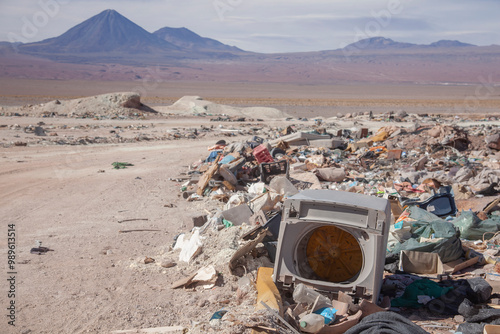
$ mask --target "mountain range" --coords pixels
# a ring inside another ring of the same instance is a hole
[[[130,55],[146,54],[151,55],[157,54],[172,57],[205,58],[212,54],[232,52],[239,53],[244,52],[236,47],[226,45],[213,39],[202,37],[186,28],[175,28],[165,27],[153,33],[147,31],[114,10],[106,10],[77,25],[58,37],[51,38],[38,42],[23,44],[17,47],[20,53],[41,56],[51,59],[63,54],[68,55],[75,54],[75,58],[88,57],[96,58],[101,54],[105,57],[111,54],[116,58],[116,54],[120,55],[119,58],[130,58]]]
[[[114,10],[105,10],[68,30],[60,36],[33,43],[15,43],[0,42],[0,55],[4,60],[0,66],[0,76],[36,76],[62,78],[56,73],[64,71],[54,64],[65,64],[66,78],[72,70],[76,77],[82,76],[80,69],[87,66],[84,71],[87,78],[95,78],[96,67],[100,78],[114,79],[109,73],[109,66],[121,65],[131,67],[130,72],[141,72],[140,67],[162,66],[170,79],[285,81],[292,80],[302,82],[367,81],[422,82],[477,82],[479,77],[498,71],[500,46],[481,47],[456,41],[443,40],[427,45],[399,42],[383,37],[372,37],[355,42],[341,49],[312,52],[267,54],[261,54],[242,50],[237,47],[224,44],[214,39],[203,37],[186,28],[165,27],[150,33]],[[27,70],[35,63],[44,64],[37,73]],[[70,64],[81,66],[71,68]]]

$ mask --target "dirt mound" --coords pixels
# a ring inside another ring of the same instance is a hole
[[[203,114],[232,116],[239,117],[245,117],[265,119],[277,119],[289,117],[289,115],[278,109],[266,107],[248,107],[242,108],[219,104],[204,100],[198,96],[185,96],[180,99],[170,106],[156,108],[162,113],[165,113],[187,115],[198,115]]]
[[[71,117],[88,116],[101,116],[124,115],[128,115],[145,112],[152,113],[156,113],[156,111],[141,103],[139,94],[131,92],[123,92],[119,93],[111,93],[70,100],[56,100],[43,104],[32,106],[27,106],[29,112],[35,115],[66,115]]]

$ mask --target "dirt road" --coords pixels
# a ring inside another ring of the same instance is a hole
[[[170,290],[169,285],[184,274],[177,268],[165,270],[154,264],[147,273],[133,264],[148,256],[168,251],[175,235],[186,228],[190,221],[190,215],[196,213],[196,205],[179,198],[180,183],[168,180],[186,170],[183,166],[202,158],[211,139],[199,140],[181,140],[167,143],[114,145],[35,147],[14,147],[0,152],[0,210],[4,221],[2,234],[7,235],[7,224],[14,224],[16,233],[16,328],[9,328],[11,333],[103,333],[119,329],[175,325],[199,318],[199,311],[190,302],[187,292]],[[36,246],[37,240],[52,250],[43,255],[30,254],[30,249]],[[116,170],[110,164],[115,161],[129,162],[135,165],[126,169]],[[1,252],[6,255],[7,241],[6,237],[0,239]],[[3,261],[2,282],[6,280],[6,261]],[[120,223],[118,221],[135,218],[148,219]],[[6,294],[2,293],[2,307],[8,303]],[[121,233],[121,230],[156,230]]]

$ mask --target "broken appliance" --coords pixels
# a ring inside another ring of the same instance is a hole
[[[354,297],[364,298],[376,302],[378,298],[382,282],[389,226],[391,217],[390,204],[388,200],[366,195],[339,191],[323,190],[306,190],[286,200],[282,215],[273,277],[276,284],[284,289],[292,289],[296,284],[303,283],[316,289],[334,295],[340,291],[347,293]]]

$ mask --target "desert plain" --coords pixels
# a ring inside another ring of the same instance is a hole
[[[341,115],[373,111],[374,115],[404,110],[408,113],[453,115],[461,119],[479,120],[500,114],[500,87],[484,84],[459,85],[371,84],[340,85],[267,83],[178,81],[164,82],[127,81],[43,80],[0,78],[0,213],[3,220],[0,242],[2,269],[1,282],[2,333],[109,333],[119,330],[173,326],[195,327],[200,323],[206,323],[214,312],[226,306],[237,290],[237,277],[222,274],[215,289],[170,289],[172,283],[191,273],[190,265],[180,263],[170,268],[162,267],[159,262],[177,257],[171,250],[175,236],[192,228],[192,217],[220,205],[211,201],[187,202],[181,195],[181,184],[189,165],[208,156],[207,148],[221,139],[231,142],[248,138],[255,128],[260,135],[295,124],[313,124],[316,117],[327,119]],[[181,97],[195,95],[216,103],[238,107],[274,107],[289,115],[287,119],[249,118],[236,123],[209,121],[215,117],[174,114],[149,114],[143,117],[106,119],[35,115],[28,112],[32,106],[107,93],[132,91],[138,87],[144,88],[141,101],[152,109],[159,109],[172,104]],[[154,140],[74,144],[58,144],[41,141],[34,134],[18,130],[38,125],[62,138],[113,137],[119,130],[122,137],[134,138],[138,136],[161,138]],[[15,267],[15,298],[16,314],[15,327],[5,325],[7,301],[7,225],[14,225],[16,250]],[[364,124],[356,119],[338,119],[345,129]],[[41,255],[29,253],[39,243],[52,250]],[[213,329],[204,326],[203,332],[238,332],[242,329]],[[134,166],[117,170],[111,164],[116,161],[127,162]],[[144,265],[144,257],[155,258],[157,263]],[[374,130],[383,125],[371,121],[367,126]],[[434,333],[446,333],[450,329],[433,328]],[[195,137],[182,136],[194,130],[200,133]],[[414,319],[418,324],[436,320],[430,319]],[[207,251],[198,261],[214,255]],[[14,144],[25,141],[26,146]],[[180,132],[180,136],[167,135]]]

